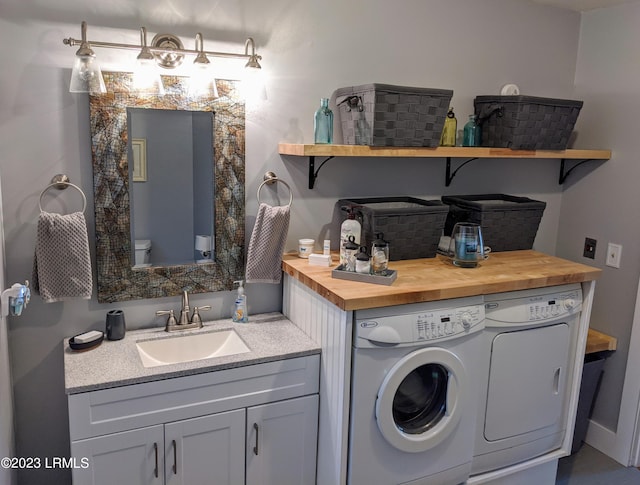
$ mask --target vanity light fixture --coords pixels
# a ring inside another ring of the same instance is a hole
[[[80,47],[76,52],[76,56],[72,72],[69,91],[73,93],[87,92],[96,93],[105,93],[106,89],[99,64],[96,59],[95,54],[87,40],[86,35],[87,25],[84,20],[81,25],[81,39],[79,42]]]
[[[192,70],[189,82],[189,96],[198,96],[207,95],[217,99],[218,95],[215,79],[212,73],[209,60],[203,49],[203,38],[201,33],[197,33],[195,47],[198,53],[193,62]]]
[[[198,33],[196,37],[196,50],[185,49],[179,39],[171,34],[159,34],[154,37],[150,46],[146,42],[146,28],[141,28],[141,45],[86,40],[86,33],[87,23],[83,21],[81,25],[82,39],[64,38],[63,43],[70,46],[80,46],[76,54],[81,63],[77,75],[75,65],[72,75],[70,92],[79,92],[102,93],[106,92],[103,79],[92,48],[108,48],[130,50],[141,50],[136,62],[138,66],[148,68],[152,59],[160,67],[172,69],[180,65],[184,57],[188,55],[195,55],[192,77],[197,77],[196,72],[206,70],[210,63],[210,58],[246,59],[245,72],[261,71],[260,61],[262,57],[255,52],[255,41],[251,37],[246,40],[244,53],[204,51],[203,46],[202,34]],[[210,75],[210,81],[215,88],[214,77]],[[157,89],[163,88],[161,81]]]
[[[136,59],[136,63],[133,76],[133,88],[137,93],[147,95],[164,95],[164,87],[158,71],[154,55],[147,45],[146,28],[142,26],[140,30],[141,46],[141,50]]]

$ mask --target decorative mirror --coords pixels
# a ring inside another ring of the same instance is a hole
[[[187,78],[172,76],[162,76],[166,94],[162,96],[138,96],[130,92],[131,74],[104,72],[107,94],[90,94],[90,108],[94,189],[98,301],[102,303],[179,295],[184,290],[194,293],[231,290],[234,280],[242,279],[244,270],[245,208],[244,182],[245,178],[244,103],[239,95],[236,82],[217,80],[218,98],[188,98]],[[204,142],[190,141],[194,149],[178,149],[179,155],[160,163],[157,149],[131,125],[131,117],[141,110],[156,110],[194,112],[193,122],[212,130],[211,136],[204,136]],[[161,260],[154,260],[154,237],[158,251],[163,247],[170,248],[161,235],[151,236],[145,223],[134,222],[132,206],[144,206],[146,195],[139,195],[134,186],[148,184],[159,174],[161,164],[169,166],[173,172],[163,172],[162,178],[173,180],[175,190],[163,188],[165,208],[158,203],[147,203],[147,210],[161,212],[160,220],[168,214],[167,208],[181,208],[183,221],[171,222],[165,217],[163,229],[167,235],[173,231],[188,241],[187,255],[172,259],[177,250],[166,249]],[[150,264],[136,264],[135,253],[136,241],[147,244],[139,247],[144,251],[150,246]],[[187,159],[187,152],[201,155],[197,162]],[[195,147],[208,143],[213,145],[213,152]],[[193,175],[191,181],[179,182],[186,172]],[[202,153],[209,159],[204,165]],[[198,164],[204,172],[195,172]]]

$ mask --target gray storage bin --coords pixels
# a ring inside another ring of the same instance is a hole
[[[571,454],[579,451],[586,436],[587,431],[592,408],[595,401],[596,394],[605,363],[605,357],[597,355],[586,355],[582,375],[573,439],[572,443]]]
[[[416,147],[438,147],[453,90],[396,86],[383,84],[368,84],[359,86],[339,88],[335,94],[344,144],[353,145]]]
[[[541,149],[556,150],[562,150],[566,149],[583,102],[579,101],[537,97],[531,96],[477,96],[474,100],[475,113],[482,129],[482,146],[489,147],[505,147],[514,149],[535,150]]]
[[[361,246],[367,247],[369,252],[371,244],[376,238],[376,233],[383,233],[385,240],[389,242],[389,260],[399,260],[435,257],[437,249],[449,208],[448,206],[437,200],[426,200],[410,197],[385,197],[383,198],[364,198],[342,199],[337,202],[338,207],[350,206],[356,208],[355,212],[362,225]]]
[[[527,198],[501,194],[484,194],[480,195],[467,195],[443,196],[442,201],[450,206],[444,230],[445,235],[450,236],[456,222],[473,222],[481,225],[484,244],[490,247],[493,252],[531,249],[545,208],[547,203]]]

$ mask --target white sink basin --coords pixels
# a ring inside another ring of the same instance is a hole
[[[136,345],[144,367],[152,367],[164,365],[188,362],[249,352],[250,350],[234,330],[220,331],[183,335],[137,342]]]

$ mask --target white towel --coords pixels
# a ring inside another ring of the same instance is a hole
[[[250,240],[248,251],[245,279],[247,283],[280,283],[282,276],[282,257],[286,241],[290,217],[290,205],[273,207],[261,202]]]
[[[77,298],[90,299],[92,294],[92,272],[87,231],[86,222],[82,211],[65,215],[43,212],[39,216],[37,227],[37,236],[33,272],[33,286],[35,291],[39,293],[45,302],[53,302]]]

